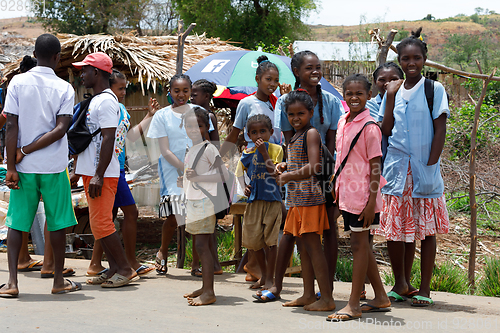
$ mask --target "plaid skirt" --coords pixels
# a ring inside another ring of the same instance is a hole
[[[411,243],[417,239],[424,240],[426,236],[432,236],[438,234],[446,234],[449,230],[449,220],[444,193],[440,198],[412,198],[413,182],[411,169],[409,166],[407,174],[405,186],[401,197],[391,195],[383,194],[383,208],[380,218],[380,228],[372,231],[372,233],[383,236],[390,241],[399,241]]]

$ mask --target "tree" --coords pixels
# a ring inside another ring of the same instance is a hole
[[[292,40],[309,33],[309,28],[300,20],[316,9],[315,0],[242,0],[238,1],[226,0],[173,0],[176,10],[187,24],[194,22],[198,23],[194,31],[199,33],[206,32],[208,36],[242,42],[244,47],[253,49],[260,40],[267,45],[278,44],[280,39],[286,35]]]
[[[427,16],[423,18],[423,20],[427,20],[431,21],[436,19],[435,18],[432,14],[428,14]]]
[[[102,33],[108,34],[117,29],[135,30],[139,35],[143,35],[143,28],[153,29],[159,33],[171,32],[172,22],[177,20],[177,16],[172,10],[171,0],[49,0],[31,0],[36,4],[32,8],[33,13],[43,24],[45,28],[62,33],[70,33],[80,35]]]

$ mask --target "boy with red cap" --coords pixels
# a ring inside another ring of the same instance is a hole
[[[87,280],[87,284],[99,284],[103,287],[110,288],[123,286],[139,279],[137,273],[132,269],[127,260],[120,239],[113,222],[112,213],[120,170],[119,162],[115,150],[115,134],[119,119],[119,106],[117,98],[109,87],[109,79],[113,66],[111,58],[101,51],[87,55],[82,62],[72,63],[75,67],[82,70],[81,78],[85,87],[93,89],[94,96],[89,105],[87,113],[87,126],[92,134],[100,128],[101,132],[94,137],[88,147],[77,156],[75,171],[76,176],[82,175],[89,209],[89,219],[92,232],[96,240],[100,240],[109,262],[109,270]]]

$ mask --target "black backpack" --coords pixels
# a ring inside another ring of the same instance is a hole
[[[431,118],[432,119],[433,106],[434,98],[434,81],[430,79],[425,78],[424,83],[424,89],[428,107],[430,112]],[[382,145],[381,143],[382,150],[381,167],[381,171],[383,170],[384,162],[387,154],[388,142],[388,136],[382,135]]]
[[[78,154],[84,151],[88,147],[94,136],[95,136],[101,132],[100,128],[95,131],[91,133],[87,125],[86,119],[86,115],[91,101],[94,97],[102,93],[108,93],[113,96],[115,96],[108,92],[105,91],[89,97],[74,106],[74,110],[73,119],[71,124],[67,132],[68,144],[69,150],[69,154],[72,155]]]
[[[315,174],[328,205],[329,206],[333,204],[333,198],[329,182],[331,178],[335,171],[335,161],[334,157],[330,152],[326,146],[320,141],[320,149],[322,150],[321,167],[321,172]],[[303,141],[303,149],[307,156],[307,133],[312,127],[305,131]]]
[[[223,163],[219,155],[218,160],[219,160],[218,167],[217,167],[223,181],[217,183],[217,196],[211,195],[207,190],[203,188],[197,183],[192,184],[193,188],[199,190],[211,200],[214,206],[215,211],[215,215],[217,220],[222,219],[229,214],[230,208],[232,201],[230,193],[228,188],[228,184],[232,186],[233,182],[233,178],[230,173],[227,183],[222,170],[221,164]],[[199,150],[191,167],[194,171],[198,162],[205,151],[209,143],[205,143]],[[225,191],[225,196],[221,195]]]

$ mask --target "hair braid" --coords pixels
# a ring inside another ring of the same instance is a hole
[[[321,85],[318,84],[316,87],[317,97],[317,102],[319,110],[320,123],[323,124],[324,122],[323,107],[322,92]]]

